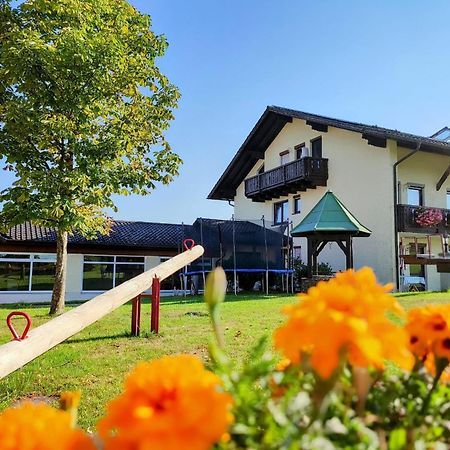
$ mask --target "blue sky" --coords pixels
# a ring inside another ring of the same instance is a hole
[[[178,177],[169,187],[159,187],[151,196],[117,198],[119,212],[113,216],[121,219],[189,223],[199,216],[229,218],[233,209],[225,202],[206,200],[207,195],[267,105],[276,105],[428,135],[450,123],[450,60],[448,54],[450,39],[450,2],[443,0],[428,2],[420,0],[335,1],[329,0],[189,0],[131,0],[132,5],[152,16],[154,31],[166,35],[170,45],[165,57],[158,62],[162,70],[181,91],[182,97],[168,136],[173,148],[185,160]],[[0,188],[6,187],[11,179],[1,171]]]

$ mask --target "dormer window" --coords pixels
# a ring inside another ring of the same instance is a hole
[[[449,127],[445,127],[443,128],[431,136],[431,138],[442,141],[446,142],[450,142],[450,129]]]

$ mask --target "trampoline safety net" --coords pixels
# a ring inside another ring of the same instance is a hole
[[[292,240],[289,236],[288,223],[280,226],[273,226],[262,218],[258,220],[221,220],[198,218],[193,225],[183,227],[183,239],[190,238],[205,248],[204,255],[186,269],[185,275],[203,274],[210,271],[217,266],[222,266],[226,272],[232,272],[241,274],[248,273],[259,273],[292,274]]]

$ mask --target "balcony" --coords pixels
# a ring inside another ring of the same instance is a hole
[[[305,157],[300,159],[278,167],[245,180],[245,196],[256,202],[261,202],[300,191],[305,191],[308,189],[314,189],[318,186],[326,186],[328,177],[328,159],[320,158]]]
[[[405,205],[397,205],[397,228],[399,232],[405,232],[429,234],[450,234],[450,210],[441,208],[436,208],[419,206]]]

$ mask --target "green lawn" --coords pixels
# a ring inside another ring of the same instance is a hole
[[[103,414],[106,401],[120,392],[124,376],[137,361],[148,360],[162,355],[184,352],[198,355],[206,361],[209,336],[209,319],[201,299],[184,303],[172,299],[161,304],[160,335],[149,335],[149,304],[143,304],[143,337],[135,338],[129,336],[131,308],[129,304],[124,306],[6,378],[0,381],[0,410],[18,399],[30,396],[57,396],[62,390],[81,389],[84,394],[80,411],[80,424],[85,428],[93,426],[98,418]],[[262,335],[270,335],[275,327],[283,321],[282,306],[295,302],[294,296],[273,296],[267,297],[229,296],[222,309],[222,320],[227,350],[232,357],[239,360],[246,357],[249,346]],[[429,303],[450,303],[450,293],[398,295],[400,302],[407,308]],[[34,327],[48,320],[48,307],[19,307],[33,316]],[[0,310],[0,344],[9,341],[10,336],[5,323],[5,318],[12,308],[3,306]]]

